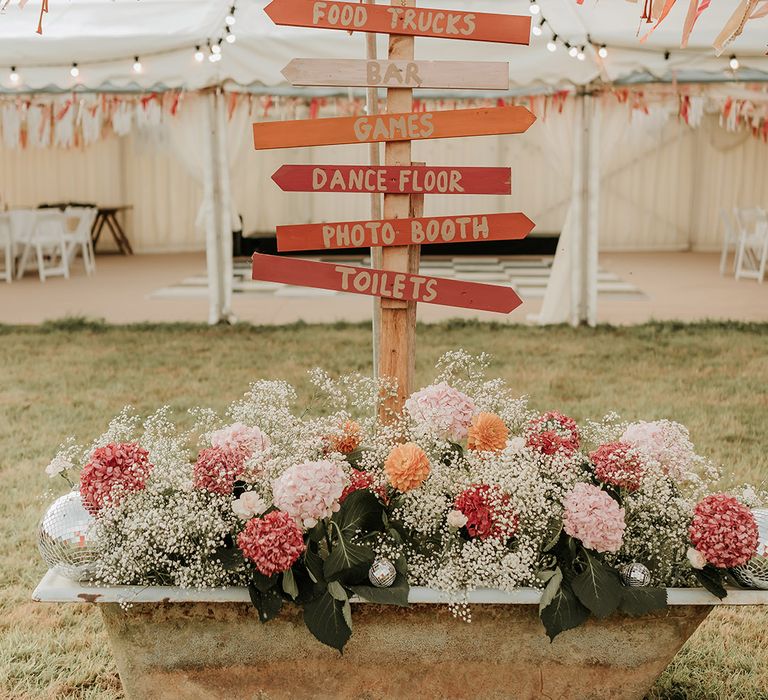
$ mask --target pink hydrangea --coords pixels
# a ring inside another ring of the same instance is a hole
[[[211,433],[211,446],[234,451],[242,449],[247,450],[250,455],[265,451],[269,447],[271,443],[268,437],[257,426],[248,426],[239,422],[237,422]]]
[[[622,546],[625,523],[625,511],[609,494],[592,484],[577,483],[564,500],[563,526],[567,534],[581,541],[585,548],[601,552],[617,552]]]
[[[289,570],[304,551],[305,547],[302,531],[291,516],[281,511],[273,511],[262,517],[249,520],[241,533],[237,536],[237,543],[244,556],[254,562],[259,572],[266,576],[270,576]]]
[[[232,450],[219,447],[211,447],[200,451],[193,469],[193,483],[196,488],[223,495],[229,495],[233,493],[235,481],[243,474],[248,453],[242,449]]]
[[[589,456],[595,468],[595,474],[600,481],[618,487],[625,488],[630,491],[636,491],[640,487],[644,471],[643,464],[634,448],[626,443],[620,442],[614,442],[599,446],[597,450],[593,451]]]
[[[694,508],[694,515],[689,532],[692,544],[698,552],[704,556],[707,562],[716,567],[725,568],[740,566],[748,562],[757,552],[759,537],[758,527],[751,511],[734,497],[720,493],[707,496]]]
[[[412,394],[405,402],[405,408],[410,417],[418,424],[418,428],[424,432],[431,434],[437,434],[456,441],[466,439],[476,407],[472,399],[467,395],[445,383],[441,382],[422,389]]]
[[[276,507],[292,516],[305,527],[313,527],[318,521],[328,517],[339,510],[339,502],[348,480],[343,468],[338,464],[329,460],[309,461],[290,467],[273,482],[273,502]]]
[[[526,445],[550,456],[560,451],[572,456],[580,447],[580,436],[576,422],[571,418],[556,411],[550,411],[529,422],[526,428]]]
[[[142,448],[136,443],[110,443],[94,450],[88,463],[83,469],[80,476],[80,491],[84,505],[89,512],[94,514],[110,502],[115,503],[125,494],[142,490],[153,467],[148,458],[148,451]]]
[[[625,431],[620,440],[638,449],[644,457],[659,464],[669,476],[678,481],[684,478],[690,470],[690,466],[695,457],[695,453],[686,428],[678,423],[664,420],[649,422],[638,422],[630,424]]]

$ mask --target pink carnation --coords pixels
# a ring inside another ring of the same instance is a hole
[[[455,509],[463,514],[466,519],[465,525],[470,536],[482,539],[492,538],[506,540],[514,535],[517,529],[517,517],[511,505],[511,500],[509,496],[503,493],[499,487],[485,484],[471,486],[462,492],[457,498],[454,504]]]
[[[580,439],[577,423],[571,418],[556,411],[550,411],[529,422],[526,431],[526,446],[536,449],[544,454],[551,455],[561,451],[570,456],[579,449]]]
[[[720,493],[705,497],[694,509],[694,515],[689,532],[692,543],[696,550],[706,558],[707,562],[716,567],[725,568],[740,566],[746,563],[756,554],[758,546],[758,527],[751,511],[734,497]]]
[[[233,493],[235,481],[243,474],[245,461],[248,454],[245,450],[232,450],[219,447],[211,447],[200,451],[193,470],[193,483],[196,488],[205,490],[223,495],[229,495]]]
[[[233,451],[244,449],[248,451],[249,455],[265,451],[269,447],[271,443],[268,437],[257,426],[247,426],[241,422],[237,422],[211,433],[211,442],[212,446]]]
[[[594,485],[578,482],[564,500],[564,510],[563,522],[565,533],[581,541],[585,548],[601,552],[616,552],[621,548],[625,526],[625,510],[607,493]]]
[[[418,424],[418,428],[427,433],[440,435],[456,441],[466,439],[475,409],[475,404],[469,396],[451,387],[445,381],[422,389],[412,394],[405,402],[405,409],[413,420]]]
[[[305,547],[302,532],[292,517],[286,513],[279,511],[273,511],[262,517],[249,520],[241,533],[237,536],[237,543],[244,556],[254,562],[259,572],[266,576],[270,576],[289,570],[304,551]]]
[[[305,527],[313,527],[318,521],[328,517],[339,510],[339,502],[347,482],[346,474],[340,465],[328,460],[312,462],[308,461],[291,467],[273,482],[273,500],[276,507],[292,516]]]
[[[633,447],[621,441],[602,445],[589,455],[595,467],[595,474],[600,481],[618,487],[623,487],[630,491],[635,491],[640,488],[644,471],[644,467]]]
[[[665,420],[651,422],[637,422],[629,425],[619,440],[638,449],[646,458],[658,463],[669,476],[678,481],[684,478],[690,469],[690,465],[696,456],[686,428],[678,423]]]
[[[153,467],[148,460],[148,451],[142,448],[136,443],[111,443],[94,450],[88,463],[83,469],[80,476],[80,491],[85,507],[92,514],[96,514],[105,504],[118,502],[122,495],[142,490]]]

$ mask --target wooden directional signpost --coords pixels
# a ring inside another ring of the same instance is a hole
[[[515,106],[435,112],[413,112],[412,90],[420,88],[455,89],[509,89],[508,66],[501,62],[414,61],[414,36],[528,45],[531,19],[526,16],[415,8],[416,0],[391,0],[390,6],[331,0],[274,0],[264,9],[277,25],[389,34],[388,60],[292,60],[282,72],[294,85],[387,88],[387,110],[382,115],[259,123],[252,125],[256,150],[342,144],[385,142],[385,165],[283,165],[271,177],[283,191],[384,194],[384,214],[381,220],[278,226],[278,248],[280,252],[371,247],[381,247],[381,267],[375,269],[257,254],[253,258],[253,279],[328,289],[379,297],[381,310],[379,374],[398,381],[398,396],[381,407],[383,419],[398,411],[412,389],[415,363],[415,323],[417,302],[509,313],[522,302],[512,288],[419,275],[420,246],[436,243],[523,239],[535,225],[522,213],[424,217],[421,206],[424,194],[511,194],[510,168],[413,165],[411,161],[411,140],[524,133],[536,119],[526,108]]]

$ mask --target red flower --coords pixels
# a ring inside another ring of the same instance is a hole
[[[373,485],[374,479],[372,475],[364,471],[353,468],[352,467],[350,475],[350,485],[345,488],[339,500],[342,504],[346,498],[352,493],[358,490],[369,488]]]
[[[599,480],[605,483],[635,491],[640,487],[644,471],[641,461],[631,445],[621,442],[615,442],[602,445],[589,455],[595,467],[595,474]]]
[[[569,457],[579,449],[580,439],[578,428],[576,423],[573,419],[555,411],[551,411],[529,422],[526,431],[526,445],[545,454],[551,455],[563,450]]]
[[[499,487],[485,484],[471,486],[461,493],[455,501],[454,506],[457,510],[461,511],[467,519],[466,527],[470,537],[477,537],[483,539],[491,537],[505,540],[511,537],[517,531],[517,517],[511,507],[510,497],[502,492]]]
[[[750,510],[735,498],[722,493],[707,496],[694,508],[694,515],[689,532],[692,544],[706,559],[708,563],[716,567],[729,568],[745,564],[756,554],[758,545],[758,528],[754,517]]]
[[[301,529],[290,515],[282,511],[273,511],[262,517],[249,520],[244,529],[238,536],[237,543],[244,556],[254,562],[258,571],[267,577],[288,570],[304,551],[305,546]]]
[[[142,448],[136,443],[111,443],[106,446],[95,449],[88,464],[83,469],[80,476],[80,491],[84,505],[90,513],[95,514],[108,503],[117,503],[124,494],[141,490],[145,487],[146,481],[153,467],[148,460],[148,451]]]
[[[234,483],[242,474],[244,470],[244,464],[250,452],[244,450],[236,450],[217,447],[213,447],[202,450],[199,454],[193,470],[193,482],[195,487],[223,495],[233,494]]]

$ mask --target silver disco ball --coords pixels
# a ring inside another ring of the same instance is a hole
[[[651,581],[651,574],[649,570],[644,564],[638,562],[634,562],[625,565],[620,568],[619,573],[622,582],[625,586],[632,587],[645,587],[650,585]]]
[[[386,558],[380,557],[375,560],[369,571],[369,579],[375,587],[383,588],[390,587],[394,582],[397,576],[397,572],[393,563]]]
[[[758,526],[758,542],[757,553],[750,561],[743,565],[732,569],[732,573],[741,584],[748,587],[768,590],[768,509],[753,509],[752,513]]]
[[[57,499],[47,510],[40,523],[38,531],[38,547],[41,555],[47,565],[68,578],[79,580],[86,577],[89,568],[96,558],[96,550],[93,543],[92,530],[94,519],[84,508],[79,491],[72,491]]]

